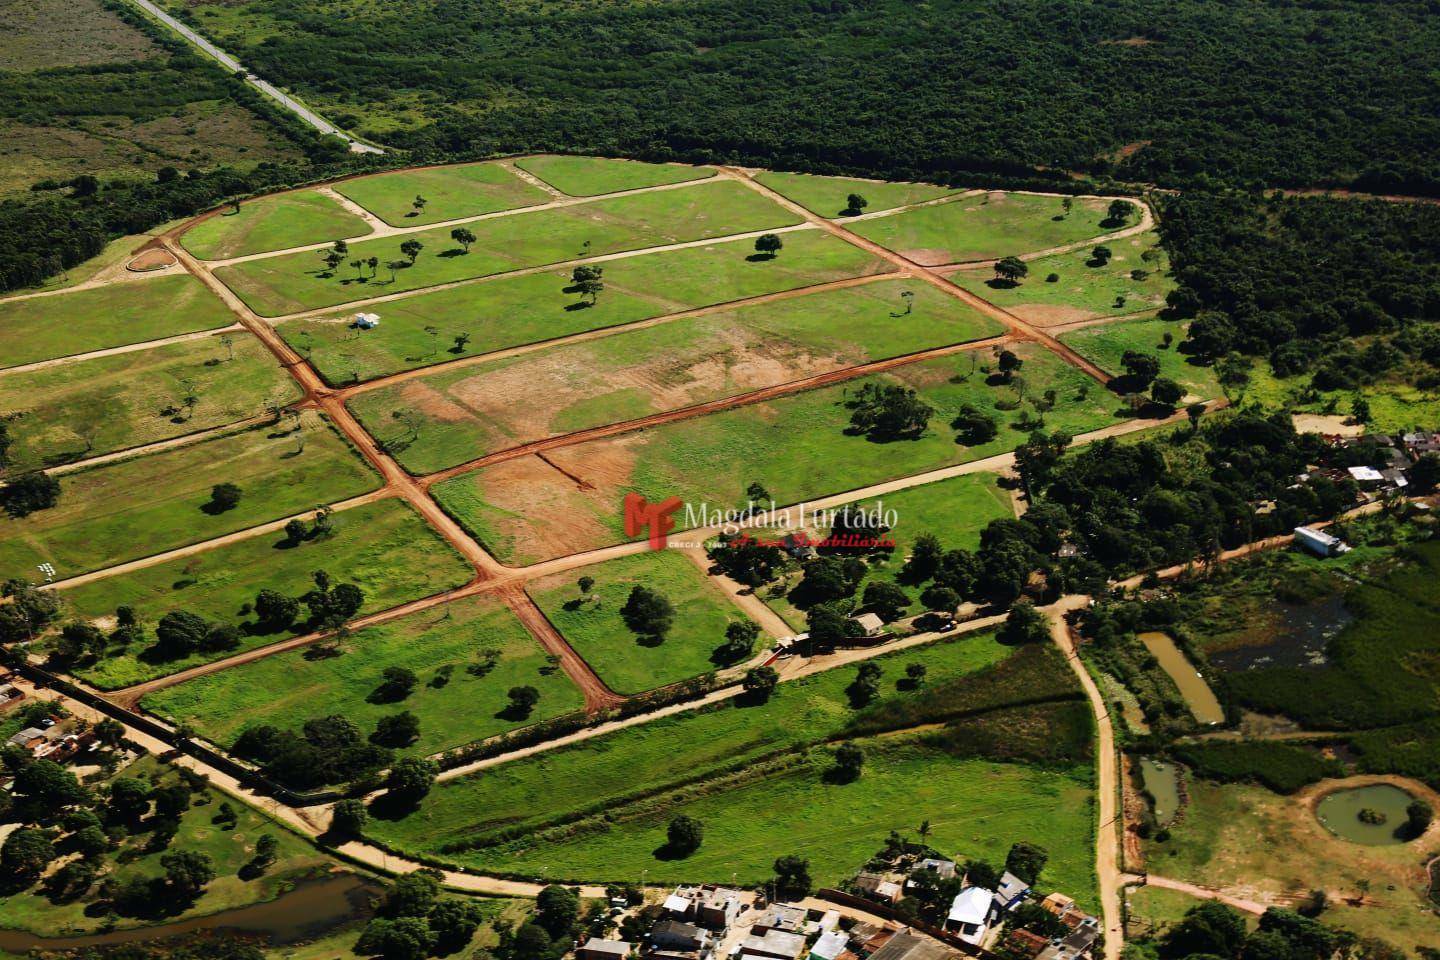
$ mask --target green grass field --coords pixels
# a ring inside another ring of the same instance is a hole
[[[19,518],[0,516],[0,577],[37,577],[35,566],[43,561],[53,564],[60,579],[210,538],[309,509],[318,503],[338,501],[378,487],[380,479],[324,420],[310,416],[301,435],[283,435],[263,427],[60,476],[61,498],[58,506]],[[221,513],[207,510],[214,484],[234,483],[243,491],[239,506]]]
[[[900,491],[855,504],[856,509],[893,511],[898,519],[889,534],[897,546],[888,557],[873,564],[855,592],[862,596],[866,584],[873,580],[894,580],[901,570],[916,538],[927,533],[937,536],[944,548],[973,550],[978,546],[981,531],[992,520],[1014,516],[1010,493],[997,485],[997,474],[979,473],[963,475]],[[766,587],[759,592],[768,604],[799,633],[806,627],[806,614],[789,602],[787,595],[773,596]],[[922,612],[918,597],[922,590],[918,585],[900,584],[916,603],[907,611],[912,614]],[[800,580],[798,570],[788,578],[790,587]],[[828,534],[829,530],[816,530],[811,533],[818,538]]]
[[[862,363],[1002,333],[1002,326],[934,288],[896,279],[660,324],[436,374],[359,395],[349,405],[375,436],[395,441],[390,445],[405,468],[421,474],[532,440],[722,398]],[[914,294],[913,312],[905,316],[901,291]],[[419,422],[418,432],[395,418],[401,411]]]
[[[209,855],[217,876],[191,906],[170,920],[201,916],[273,899],[290,889],[298,879],[322,874],[334,866],[334,862],[257,810],[211,787],[192,796],[191,805],[181,816],[178,832],[165,849],[149,849],[154,824],[144,820],[141,830],[120,840],[120,847],[106,856],[112,865],[106,876],[121,880],[163,876],[160,857],[173,850],[192,850]],[[0,925],[46,936],[78,935],[112,929],[126,929],[154,924],[155,919],[122,917],[94,909],[98,897],[93,894],[70,901],[51,901],[37,885],[23,892],[7,895],[0,903]],[[158,786],[179,782],[173,768],[147,756],[122,768],[116,776],[151,780]],[[256,841],[264,832],[273,835],[279,844],[275,861],[260,877],[241,879],[240,868],[254,857]],[[237,816],[233,829],[212,822],[221,803],[227,801]]]
[[[523,207],[545,202],[552,198],[545,191],[528,183],[497,163],[476,163],[400,171],[349,180],[334,184],[335,191],[352,200],[393,226],[415,226]],[[414,204],[417,197],[423,197],[426,202],[418,211]]]
[[[300,651],[282,654],[180,684],[144,698],[143,707],[193,728],[216,743],[229,744],[245,727],[268,724],[297,729],[305,719],[324,713],[341,713],[369,732],[380,717],[407,710],[420,719],[420,739],[409,749],[424,754],[439,752],[523,725],[582,708],[583,697],[508,609],[494,598],[479,596],[358,631],[341,644],[338,655],[319,657]],[[405,700],[391,703],[370,701],[382,681],[381,672],[392,665],[412,669],[422,682]],[[540,703],[529,718],[511,717],[506,711],[510,687],[529,684],[540,691]],[[491,664],[482,674],[466,669]]]
[[[543,155],[517,159],[516,166],[532,174],[569,196],[585,197],[707,178],[715,175],[713,168],[671,164],[659,164],[620,159],[574,156]]]
[[[1016,287],[995,280],[994,271],[988,267],[960,270],[950,276],[956,283],[1025,319],[1045,326],[1102,316],[1126,314],[1164,305],[1166,295],[1175,287],[1168,273],[1168,260],[1155,234],[1148,232],[1106,244],[1114,254],[1106,266],[1091,266],[1091,247],[1028,261],[1028,277]],[[1132,277],[1133,269],[1149,273],[1143,280]],[[1059,278],[1052,283],[1047,278],[1053,275]]]
[[[234,322],[234,316],[200,281],[188,275],[173,275],[120,283],[58,295],[0,302],[0,368],[18,365],[226,326]]]
[[[592,486],[585,491],[533,457],[503,463],[438,484],[432,490],[445,507],[504,560],[522,563],[623,540],[621,495],[633,489],[654,502],[674,494],[698,508],[704,502],[721,509],[742,505],[748,484],[759,481],[781,505],[799,502],[1010,450],[1029,433],[1016,427],[1021,416],[1037,416],[1028,400],[1015,410],[996,410],[1018,402],[1016,386],[988,385],[985,373],[963,355],[909,364],[872,380],[913,387],[937,412],[920,438],[882,443],[846,433],[851,411],[846,402],[866,381],[854,381],[608,439],[587,442],[547,453],[550,460]],[[1113,422],[1116,398],[1080,372],[1037,346],[1018,345],[1015,351],[1025,360],[1020,372],[1031,400],[1042,400],[1043,390],[1055,391],[1055,407],[1044,415],[1045,429],[1082,433]],[[971,448],[958,444],[949,425],[960,407],[969,403],[995,416],[1000,431],[994,440]],[[988,353],[974,361],[982,366],[991,360]]]
[[[624,557],[535,581],[526,588],[546,616],[611,688],[622,694],[633,694],[701,674],[718,666],[711,656],[723,641],[727,623],[746,619],[730,599],[687,558],[675,551],[658,551]],[[632,589],[639,584],[654,590],[668,599],[674,608],[674,623],[662,643],[654,644],[631,631],[620,614]],[[581,573],[595,579],[590,599],[581,602],[576,581]]]
[[[734,182],[708,182],[681,189],[626,196],[477,222],[470,227],[478,239],[466,253],[452,238],[448,227],[350,244],[349,259],[380,258],[378,275],[362,281],[351,267],[342,265],[333,276],[324,268],[320,252],[310,251],[251,261],[219,269],[216,274],[251,307],[264,316],[276,316],[495,273],[666,244],[692,241],[796,223],[796,217],[765,198]],[[425,245],[415,264],[396,271],[392,281],[384,263],[402,258],[400,243],[413,240]]]
[[[570,286],[569,271],[560,269],[475,283],[386,302],[370,308],[383,318],[378,328],[356,332],[334,315],[287,321],[276,326],[287,341],[305,354],[329,382],[339,384],[640,320],[703,306],[890,270],[889,264],[819,230],[787,234],[782,256],[772,261],[751,261],[752,241],[736,241],[624,258],[603,264],[606,289],[593,305],[577,308],[580,298],[565,290]],[[471,336],[463,351],[454,353],[454,338],[461,333]]]
[[[939,264],[991,259],[1063,245],[1107,232],[1100,222],[1106,217],[1107,202],[1098,200],[1076,200],[1070,213],[1062,218],[1061,198],[998,192],[989,193],[849,225],[858,234],[924,264]]]
[[[464,584],[472,571],[415,512],[399,501],[387,500],[335,514],[331,536],[291,546],[283,533],[268,534],[67,590],[63,594],[73,615],[90,621],[113,616],[116,606],[131,605],[149,632],[162,615],[174,609],[188,610],[216,622],[253,625],[253,618],[241,610],[267,587],[297,597],[312,588],[311,572],[324,568],[336,582],[353,582],[365,593],[364,614]],[[213,660],[225,654],[199,654],[185,659],[160,662],[145,658],[143,645],[112,651],[109,657],[76,672],[107,690],[126,686]],[[238,650],[253,648],[290,634],[247,634]]]
[[[1160,362],[1160,376],[1175,380],[1187,391],[1187,399],[1213,399],[1222,395],[1212,367],[1191,363],[1188,355],[1180,353],[1177,348],[1185,337],[1185,324],[1150,318],[1114,322],[1082,329],[1062,335],[1061,340],[1111,374],[1124,375],[1122,359],[1125,352],[1132,350],[1156,356]],[[1173,342],[1167,349],[1162,338],[1167,333],[1173,335]]]
[[[1254,402],[1268,407],[1305,413],[1349,415],[1355,390],[1320,391],[1317,399],[1303,399],[1311,385],[1309,375],[1278,378],[1264,361],[1258,361],[1251,367],[1249,384],[1232,392],[1236,401]],[[1408,384],[1382,382],[1363,385],[1359,390],[1371,407],[1371,419],[1367,426],[1367,431],[1392,433],[1428,429],[1430,424],[1440,422],[1440,394],[1432,389],[1422,389]]]
[[[298,388],[260,341],[244,331],[148,349],[0,376],[0,409],[20,415],[8,424],[14,444],[9,453],[12,472],[81,459],[187,434],[263,414],[267,398],[286,403],[299,395]],[[192,410],[183,403],[192,390],[197,401]],[[234,355],[222,342],[227,335],[231,341]]]
[[[196,225],[182,236],[181,243],[192,254],[205,260],[220,260],[311,244],[364,236],[372,230],[365,219],[347,210],[334,198],[315,190],[272,195],[243,201],[238,213],[228,209]]]
[[[1014,841],[1036,842],[1051,855],[1043,881],[1087,903],[1095,900],[1091,849],[1093,800],[1088,769],[1054,770],[1034,766],[956,759],[939,751],[903,741],[861,740],[866,759],[861,778],[845,785],[825,781],[832,762],[828,749],[797,758],[780,772],[663,796],[637,810],[617,809],[613,823],[602,823],[571,838],[539,843],[523,840],[463,856],[467,866],[540,877],[625,881],[645,870],[650,881],[762,884],[772,877],[774,858],[792,852],[808,859],[817,885],[834,886],[858,872],[882,848],[891,829],[912,837],[920,821],[928,821],[932,831],[926,842],[937,849],[1000,864]],[[704,842],[696,853],[677,861],[664,852],[668,821],[679,815],[693,816],[704,824]]]
[[[766,171],[755,177],[759,182],[815,213],[828,218],[839,218],[846,212],[848,197],[852,193],[861,195],[868,203],[862,212],[872,213],[936,199],[960,192],[960,188],[950,188],[932,184],[891,182]]]
[[[453,844],[483,841],[507,830],[530,831],[549,823],[610,808],[626,796],[660,792],[799,745],[840,734],[857,714],[844,691],[856,675],[854,669],[838,669],[780,685],[768,703],[756,705],[730,700],[712,707],[675,714],[445,782],[432,791],[416,812],[400,820],[374,820],[368,832],[402,849],[435,855]],[[915,694],[896,688],[909,663],[924,663],[932,687],[1004,661],[1015,652],[985,635],[967,635],[882,656],[875,660],[883,669],[881,703],[911,700]]]

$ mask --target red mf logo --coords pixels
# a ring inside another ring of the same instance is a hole
[[[624,496],[624,526],[626,535],[630,537],[638,536],[641,530],[648,527],[649,546],[653,551],[666,548],[668,533],[674,529],[675,522],[671,515],[681,506],[682,500],[674,495],[656,504],[649,504],[641,494],[631,492]]]

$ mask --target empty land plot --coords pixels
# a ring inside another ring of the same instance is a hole
[[[537,177],[569,196],[584,197],[708,178],[715,176],[714,168],[665,163],[661,164],[621,159],[573,156],[543,155],[517,159],[514,165]]]
[[[133,28],[105,9],[100,0],[36,0],[8,8],[5,37],[0,42],[0,71],[36,70],[86,66],[151,59],[162,52],[145,34]]]
[[[726,595],[683,555],[672,551],[654,551],[615,560],[535,581],[526,589],[550,621],[610,687],[621,694],[633,694],[698,675],[721,665],[713,656],[724,640],[727,623],[745,619]],[[642,635],[629,627],[622,611],[633,588],[642,586],[658,592],[670,602],[674,611],[673,623],[662,639]],[[582,574],[595,580],[591,593],[582,596],[576,581]]]
[[[932,265],[993,259],[1061,246],[1105,233],[1108,201],[1077,199],[1067,214],[1061,208],[1061,198],[1000,192],[998,191],[849,224],[852,231],[921,264]]]
[[[715,775],[723,770],[842,733],[859,714],[844,691],[856,675],[849,669],[838,669],[780,685],[768,703],[756,705],[737,698],[703,709],[680,713],[511,762],[437,785],[413,814],[401,820],[374,820],[368,832],[404,850],[437,856],[458,845],[481,845],[606,810],[627,796],[650,794]],[[941,692],[947,680],[962,678],[1007,660],[1014,652],[985,634],[966,636],[891,653],[872,660],[882,667],[881,696],[875,708],[914,697],[914,692],[898,689],[908,664],[925,664],[930,691]],[[943,713],[948,701],[913,722],[919,723]],[[449,857],[461,862],[470,854]]]
[[[178,723],[188,724],[215,743],[230,744],[244,728],[266,724],[297,730],[306,719],[337,712],[369,731],[380,718],[405,710],[418,716],[421,736],[409,749],[424,755],[442,751],[520,726],[580,709],[584,698],[504,604],[491,597],[479,595],[356,632],[341,643],[334,654],[317,657],[302,651],[288,652],[182,683],[146,696],[143,706]],[[402,700],[388,700],[377,692],[384,682],[382,671],[393,666],[413,670],[422,682]],[[523,717],[510,712],[508,690],[521,685],[535,686],[541,697],[534,712]]]
[[[525,181],[501,165],[491,162],[400,171],[344,181],[334,185],[335,191],[352,200],[393,226],[421,225],[534,205],[553,199],[547,192]],[[417,207],[417,199],[425,202]]]
[[[230,325],[235,318],[220,300],[197,279],[187,275],[170,275],[48,296],[0,302],[0,367],[14,366]]]
[[[262,634],[249,609],[259,591],[267,589],[298,597],[313,588],[312,572],[323,568],[336,583],[354,583],[365,593],[361,614],[380,610],[461,585],[469,579],[472,570],[410,507],[396,500],[385,500],[334,514],[331,534],[294,544],[281,532],[265,534],[67,590],[62,595],[75,615],[84,620],[108,622],[119,605],[131,605],[147,632],[147,640],[126,649],[113,649],[97,663],[76,668],[78,674],[106,689],[114,689],[162,676],[308,630],[299,620],[289,629]],[[149,651],[149,639],[159,618],[175,609],[185,609],[213,622],[240,625],[243,639],[235,649],[200,653],[178,659],[158,660]]]
[[[783,226],[797,222],[796,216],[738,183],[725,181],[620,197],[478,221],[468,226],[476,237],[467,252],[446,227],[349,244],[349,260],[378,257],[382,267],[363,279],[345,265],[332,274],[322,263],[322,251],[308,251],[248,261],[220,268],[215,273],[259,314],[276,316],[528,267]],[[424,248],[412,264],[399,248],[405,242],[420,242]],[[391,273],[385,265],[391,261],[403,265]]]
[[[1085,357],[1111,373],[1123,375],[1122,358],[1127,351],[1135,351],[1156,357],[1160,364],[1160,377],[1173,379],[1183,387],[1189,400],[1217,397],[1221,392],[1212,367],[1194,363],[1191,356],[1179,352],[1178,347],[1185,338],[1187,324],[1153,318],[1140,318],[1093,326],[1062,335],[1061,340]],[[1167,334],[1173,338],[1167,347],[1165,340]]]
[[[270,195],[243,201],[237,211],[229,208],[200,222],[181,237],[181,243],[192,254],[206,260],[220,260],[323,242],[360,237],[372,232],[364,218],[352,213],[332,197],[315,190]]]
[[[10,468],[14,472],[76,460],[199,431],[262,414],[266,398],[286,402],[300,395],[297,387],[257,338],[239,331],[228,338],[217,336],[0,376],[0,409],[20,415],[8,425],[14,444],[10,451]]]
[[[876,181],[854,178],[810,175],[767,171],[755,177],[759,182],[822,217],[837,218],[858,212],[872,213],[937,199],[957,193],[963,189],[922,183]],[[848,199],[851,194],[858,194],[868,202],[861,212],[848,210]]]
[[[419,378],[359,395],[349,405],[372,433],[390,441],[388,446],[411,472],[425,473],[529,441],[714,400],[897,355],[983,338],[1003,332],[1000,324],[931,287],[897,280],[829,291],[636,329]],[[908,308],[901,291],[913,295]]]
[[[991,267],[967,268],[950,275],[954,282],[1030,322],[1043,327],[1104,316],[1139,312],[1149,307],[1161,307],[1175,284],[1168,274],[1168,262],[1155,234],[1150,232],[1105,243],[1114,256],[1103,265],[1092,258],[1092,247],[1028,261],[1028,277],[1017,285],[996,278]]]
[[[772,876],[775,857],[792,852],[807,858],[817,885],[835,886],[883,847],[890,831],[907,832],[923,819],[931,826],[925,843],[945,852],[1002,864],[1011,845],[1020,840],[1037,843],[1050,854],[1043,880],[1088,902],[1094,902],[1092,856],[1093,785],[1086,768],[1055,769],[1025,764],[959,759],[912,739],[857,740],[866,757],[862,775],[851,783],[838,783],[828,776],[833,762],[829,749],[787,757],[768,767],[714,782],[698,784],[648,802],[614,809],[606,822],[552,839],[518,841],[462,856],[467,867],[538,877],[617,881],[646,872],[653,881],[762,884]],[[675,816],[691,816],[704,824],[704,841],[697,852],[680,859],[666,851],[667,824]]]
[[[1047,403],[1042,394],[1053,390],[1054,406],[1044,414],[1044,429],[1082,433],[1112,422],[1115,398],[1088,377],[1039,346],[1020,344],[1013,349],[1024,361],[1019,380],[1007,385],[970,364],[988,361],[965,354],[909,364],[884,374],[624,435],[553,449],[545,456],[584,486],[533,456],[498,464],[436,484],[431,490],[448,511],[507,562],[527,563],[625,540],[620,509],[622,494],[633,490],[656,502],[675,494],[697,509],[704,503],[721,510],[743,505],[745,488],[757,480],[781,504],[794,503],[1005,452],[1022,442],[1039,417],[1033,405]],[[848,432],[854,394],[871,383],[909,387],[937,412],[919,438],[878,442]],[[949,423],[966,404],[992,415],[999,429],[995,439],[975,447],[958,444]]]
[[[59,476],[61,492],[58,506],[20,518],[0,517],[0,578],[30,576],[38,563],[52,563],[60,579],[197,542],[310,509],[317,503],[338,501],[376,488],[379,479],[326,422],[312,416],[303,431],[304,445],[299,449],[300,435],[281,434],[263,427]],[[212,488],[221,482],[237,485],[243,491],[238,506],[217,511],[212,500]]]
[[[752,260],[753,242],[741,240],[629,257],[603,263],[605,290],[589,305],[573,291],[570,271],[558,268],[520,276],[499,278],[406,297],[365,308],[382,317],[379,327],[363,332],[349,326],[353,315],[334,315],[285,321],[276,327],[289,343],[304,353],[330,383],[340,384],[656,317],[689,309],[892,270],[889,264],[831,235],[817,231],[787,233],[782,257],[769,261]],[[456,337],[470,338],[457,350]]]

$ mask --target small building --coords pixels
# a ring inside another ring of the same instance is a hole
[[[838,960],[847,947],[848,941],[848,935],[838,930],[829,930],[821,935],[811,947],[809,955],[810,960]]]
[[[907,930],[903,930],[896,933],[882,946],[870,955],[870,960],[955,960],[962,955],[958,951],[931,937]]]
[[[760,918],[752,926],[752,935],[762,935],[771,931],[777,931],[789,933],[804,933],[808,912],[803,908],[785,903],[773,903],[767,907]]]
[[[656,924],[650,934],[650,943],[655,950],[695,954],[704,957],[712,948],[711,933],[693,924],[665,918]]]
[[[379,325],[381,319],[378,314],[361,312],[356,314],[352,322],[352,326],[358,329],[373,329]]]
[[[1005,871],[995,892],[997,909],[1004,911],[1010,910],[1025,900],[1029,893],[1030,885],[1009,871]]]
[[[632,952],[632,946],[628,941],[610,940],[593,937],[575,951],[576,960],[624,960]]]
[[[1001,943],[1006,952],[1024,957],[1035,958],[1050,945],[1049,940],[1038,934],[1028,930],[1016,928],[1009,931]]]
[[[670,919],[684,920],[713,931],[726,931],[744,909],[740,891],[712,885],[680,886],[664,900],[663,913]]]
[[[1358,484],[1375,486],[1383,482],[1383,475],[1375,468],[1367,466],[1352,466],[1347,468],[1348,475]]]
[[[1039,905],[1048,912],[1057,917],[1063,917],[1075,911],[1075,903],[1074,899],[1062,893],[1054,892],[1046,896]]]
[[[22,730],[9,738],[8,743],[30,751],[35,752],[49,744],[50,740],[46,730],[35,727],[30,727]]]
[[[19,688],[13,684],[7,683],[0,685],[0,709],[4,709],[17,704],[25,698],[25,693]]]
[[[961,891],[955,898],[945,924],[945,929],[954,932],[963,940],[974,945],[980,945],[988,931],[990,917],[995,897],[994,892],[976,885]]]
[[[742,958],[761,958],[761,960],[797,960],[804,951],[806,939],[802,934],[771,930],[762,935],[757,936],[753,934],[742,941],[740,951]]]
[[[874,638],[879,636],[884,629],[884,621],[875,613],[865,613],[848,618],[857,624],[863,631],[862,635],[867,638]]]
[[[1320,557],[1333,557],[1349,551],[1351,547],[1338,538],[1310,527],[1301,526],[1294,529],[1295,542],[1303,548]]]
[[[869,873],[862,873],[857,876],[852,885],[855,890],[866,898],[886,903],[893,903],[902,898],[903,892],[900,884],[881,875]]]
[[[940,879],[950,879],[955,877],[957,873],[955,861],[935,858],[926,858],[919,861],[912,870],[912,874],[924,872],[928,870],[934,871]]]

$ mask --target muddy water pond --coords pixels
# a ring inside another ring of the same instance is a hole
[[[1223,709],[1209,686],[1193,665],[1168,634],[1156,631],[1139,633],[1138,638],[1175,683],[1194,716],[1201,724],[1217,724],[1225,722],[1225,715]]]
[[[1330,640],[1354,620],[1354,616],[1346,607],[1343,594],[1338,593],[1316,602],[1297,605],[1276,602],[1262,619],[1265,627],[1259,636],[1241,638],[1218,649],[1207,650],[1207,658],[1214,668],[1226,671],[1238,671],[1268,667],[1322,667],[1326,661],[1325,651]]]
[[[1346,840],[1367,845],[1392,845],[1406,842],[1403,832],[1407,822],[1406,808],[1414,799],[1411,794],[1395,786],[1387,784],[1374,784],[1366,786],[1339,790],[1322,798],[1316,806],[1316,818],[1330,831]]]
[[[304,881],[272,901],[158,925],[83,935],[47,937],[24,931],[0,929],[0,950],[15,955],[34,950],[55,951],[168,939],[201,933],[226,933],[259,939],[269,946],[284,946],[314,939],[370,916],[372,901],[384,891],[382,885],[351,873],[339,873],[319,879]]]
[[[1174,764],[1149,758],[1141,758],[1139,763],[1143,787],[1152,800],[1152,810],[1156,821],[1161,827],[1171,823],[1179,811],[1180,806],[1179,779],[1178,771]]]

